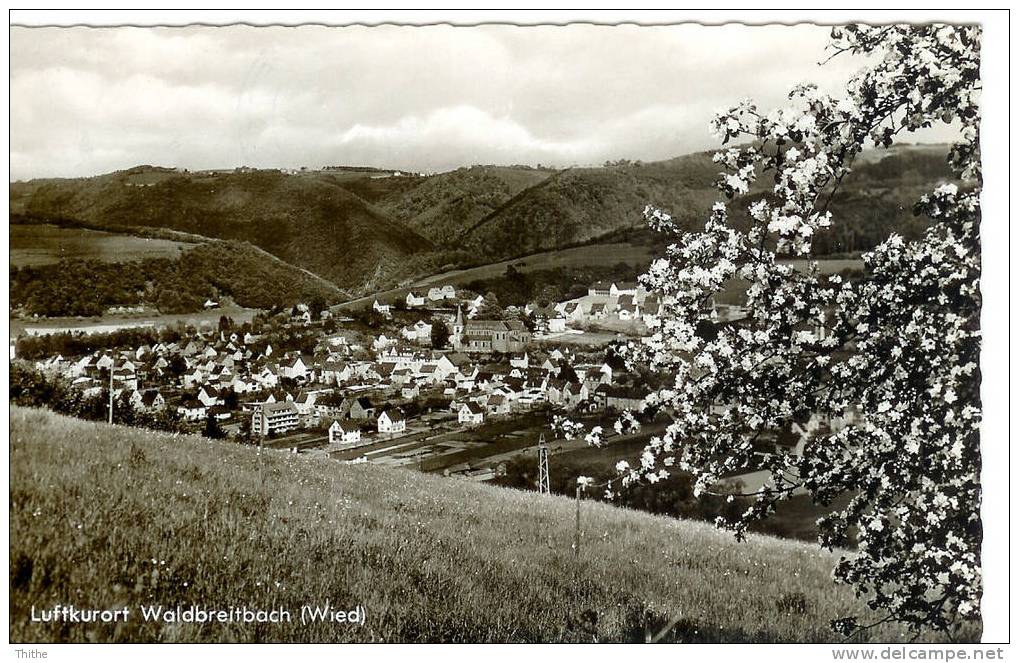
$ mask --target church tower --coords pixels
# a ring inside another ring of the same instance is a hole
[[[457,351],[461,350],[463,344],[464,322],[462,311],[462,307],[458,304],[456,319],[453,326],[451,338],[452,347]]]

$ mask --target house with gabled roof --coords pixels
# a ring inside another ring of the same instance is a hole
[[[160,411],[165,409],[166,401],[158,389],[148,389],[141,393],[141,407],[146,410],[153,411]]]
[[[616,296],[631,295],[636,296],[638,291],[638,285],[636,282],[628,281],[624,281],[611,284],[609,291],[610,296]]]
[[[303,416],[308,416],[316,413],[315,405],[317,397],[316,392],[309,392],[301,391],[293,401],[298,410],[299,414]]]
[[[509,414],[511,410],[511,404],[509,399],[505,396],[501,394],[494,394],[489,396],[486,405],[488,412],[493,415],[500,415]]]
[[[197,397],[207,408],[216,405],[222,405],[224,401],[223,400],[222,393],[216,388],[210,385],[203,385],[199,390]]]
[[[368,397],[363,396],[354,400],[350,408],[349,415],[351,419],[363,420],[371,418],[375,416],[376,408]]]
[[[357,426],[350,422],[342,422],[338,420],[333,420],[328,429],[328,438],[330,444],[356,444],[360,442],[361,438],[361,431]]]
[[[310,370],[313,365],[312,360],[301,355],[296,356],[280,362],[280,370],[281,376],[293,379],[310,379]]]
[[[352,370],[350,366],[347,362],[327,361],[322,364],[319,371],[321,381],[330,384],[339,384],[349,379],[352,374]]]
[[[482,424],[484,420],[485,413],[485,409],[477,403],[472,401],[468,401],[460,406],[458,413],[458,422],[465,425],[474,426]]]
[[[379,415],[377,422],[378,432],[384,434],[392,434],[406,431],[406,419],[404,414],[400,408],[388,408]]]
[[[207,407],[200,401],[193,397],[184,397],[177,407],[177,411],[185,421],[199,421],[204,419],[207,415]]]
[[[440,287],[433,287],[428,290],[428,299],[434,302],[449,299],[454,299],[456,295],[454,286],[446,284]]]

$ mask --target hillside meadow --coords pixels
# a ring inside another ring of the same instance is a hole
[[[56,263],[63,259],[93,259],[113,263],[154,258],[177,258],[192,245],[177,241],[113,233],[82,228],[62,227],[50,224],[13,224],[9,224],[9,250],[10,264],[17,267],[42,265]]]
[[[82,422],[43,411],[10,407],[10,637],[12,642],[343,642],[642,642],[659,634],[664,642],[837,641],[828,626],[829,619],[866,610],[849,589],[831,584],[832,555],[808,545],[755,535],[743,544],[708,525],[651,516],[596,503],[583,503],[580,555],[573,553],[575,501],[363,464],[353,465],[190,437]],[[204,605],[215,608],[320,605],[327,602],[336,607],[363,605],[367,617],[364,626],[337,624],[197,625],[144,622],[137,611],[138,605]],[[95,608],[131,607],[133,620],[117,625],[54,625],[29,622],[30,607],[48,608],[58,603]],[[884,627],[865,636],[883,642],[909,639],[898,628]],[[974,629],[961,637],[977,639]]]

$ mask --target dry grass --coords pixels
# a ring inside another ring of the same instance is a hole
[[[92,259],[107,262],[122,262],[158,258],[177,259],[182,251],[192,245],[175,241],[112,233],[81,228],[67,228],[44,224],[10,224],[10,261],[12,266],[34,266],[55,263],[63,259]]]
[[[809,546],[759,536],[741,545],[710,526],[661,518],[592,503],[585,504],[581,555],[572,554],[573,501],[368,465],[351,465],[187,437],[87,423],[36,410],[12,407],[10,439],[11,641],[223,641],[550,642],[639,641],[676,619],[666,641],[830,641],[829,619],[863,609],[849,590],[831,584],[832,557]],[[111,608],[144,604],[270,607],[326,603],[336,606],[364,604],[367,625],[167,625],[134,619],[123,626],[58,626],[28,623],[29,608],[71,603],[80,607]],[[904,634],[890,628],[869,634],[880,641],[900,641]]]

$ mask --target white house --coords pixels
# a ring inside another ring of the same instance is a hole
[[[412,292],[408,292],[406,299],[406,303],[408,307],[413,307],[422,306],[425,304],[426,300],[425,296],[420,296],[416,295]]]
[[[344,423],[334,420],[328,429],[328,438],[330,444],[355,444],[361,441],[361,432],[359,428],[350,422]]]
[[[636,282],[621,282],[619,283],[612,283],[609,289],[610,296],[632,295],[637,296],[638,286]]]
[[[322,381],[328,383],[334,383],[338,384],[349,379],[352,374],[352,370],[349,364],[345,362],[339,362],[331,361],[324,363],[321,367],[320,372]]]
[[[489,413],[496,415],[508,414],[510,412],[511,408],[510,400],[501,394],[491,396],[488,400],[487,405]]]
[[[298,356],[292,360],[280,363],[281,373],[284,377],[295,379],[309,379],[309,369],[312,364],[310,359],[306,361],[303,357]]]
[[[454,286],[448,284],[443,286],[430,288],[428,294],[428,298],[432,301],[439,301],[449,299],[454,299],[456,295]]]
[[[479,405],[473,401],[462,404],[458,412],[458,419],[459,423],[469,425],[480,425],[484,420],[484,409]]]
[[[482,295],[478,295],[476,298],[467,302],[468,311],[467,316],[470,320],[475,318],[483,303],[484,299]]]
[[[426,343],[430,341],[431,337],[432,325],[422,320],[418,320],[414,325],[404,328],[401,332],[404,338],[408,341],[418,343]]]
[[[548,332],[551,333],[560,333],[565,331],[566,327],[566,319],[563,317],[556,317],[552,318],[549,318],[547,322]]]
[[[315,407],[317,396],[316,392],[304,392],[302,391],[293,402],[297,408],[299,414],[303,416],[308,416],[312,415],[316,412]]]
[[[207,413],[207,407],[197,400],[185,400],[180,403],[177,410],[183,419],[190,421],[198,421],[204,419]]]
[[[130,400],[135,409],[151,411],[156,411],[164,409],[166,404],[165,400],[158,390],[151,389],[144,392],[134,391],[131,396]]]
[[[398,408],[386,409],[378,418],[377,423],[378,432],[387,434],[404,432],[406,429],[406,420],[402,411]]]
[[[220,405],[224,403],[221,393],[216,388],[209,385],[203,385],[197,396],[199,401],[208,408],[214,405]]]
[[[372,348],[376,351],[378,351],[395,346],[397,342],[396,339],[390,339],[385,336],[385,334],[381,334],[372,341]]]
[[[373,304],[373,310],[374,310],[387,317],[391,316],[391,305],[387,304],[382,304],[376,299]]]

